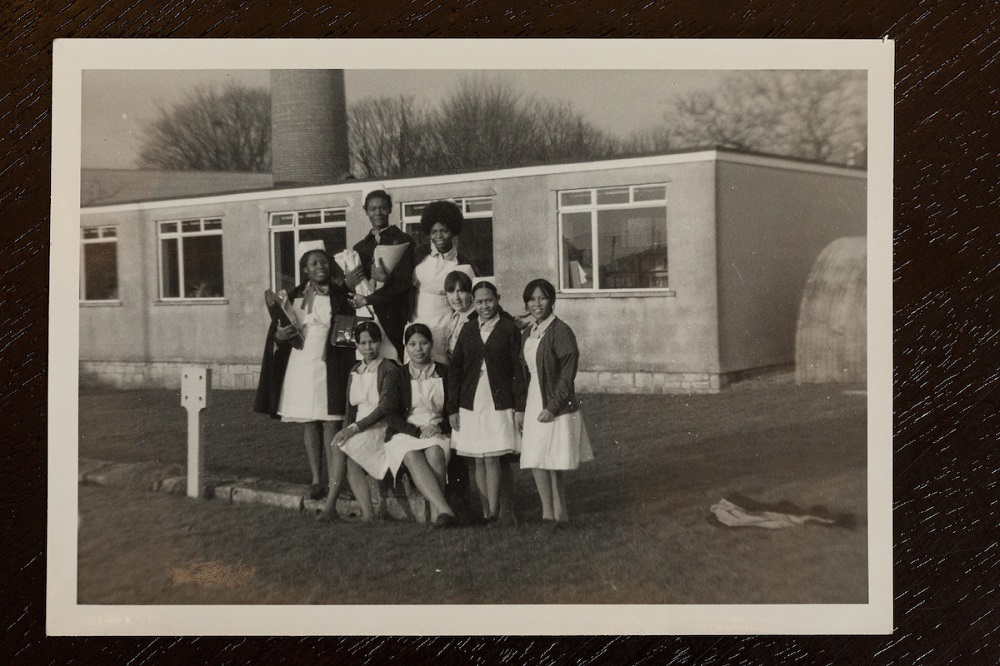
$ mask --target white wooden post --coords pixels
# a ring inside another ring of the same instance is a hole
[[[187,409],[188,421],[187,454],[187,497],[197,498],[204,496],[204,451],[200,418],[200,411],[208,406],[211,382],[211,369],[202,367],[186,366],[182,368],[182,406]]]

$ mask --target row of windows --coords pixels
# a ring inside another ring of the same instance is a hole
[[[560,237],[560,289],[569,292],[664,289],[668,287],[666,185],[658,184],[562,191],[558,195],[558,225]],[[161,300],[222,298],[225,294],[222,254],[222,218],[158,221],[159,292]],[[292,289],[299,280],[295,249],[300,242],[322,240],[332,255],[346,248],[346,209],[337,208],[271,213],[269,217],[272,288]],[[118,300],[116,227],[87,227],[82,230],[82,261],[81,298],[86,301]],[[493,201],[491,197],[453,198],[465,216],[461,238],[462,251],[487,275],[494,274]],[[411,202],[401,205],[399,225],[419,243],[426,241],[419,227],[420,215],[428,202]]]

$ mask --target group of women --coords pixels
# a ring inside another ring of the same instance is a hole
[[[316,500],[328,492],[317,520],[337,520],[336,504],[345,476],[366,520],[375,518],[367,475],[379,480],[407,469],[415,487],[431,504],[433,526],[446,527],[457,524],[455,482],[467,473],[480,508],[469,522],[497,524],[502,511],[511,511],[513,480],[512,463],[531,470],[542,506],[542,519],[555,525],[568,520],[563,473],[594,457],[573,388],[579,353],[572,330],[554,314],[555,288],[545,279],[531,280],[522,292],[526,314],[515,318],[500,308],[500,294],[490,281],[473,282],[474,266],[457,248],[463,214],[454,203],[439,200],[424,207],[420,226],[430,241],[416,251],[412,280],[416,298],[403,334],[404,366],[380,353],[385,329],[373,320],[361,320],[353,331],[357,349],[332,344],[333,320],[337,314],[352,315],[356,304],[343,272],[322,247],[306,247],[299,262],[304,281],[289,294],[299,327],[272,325],[268,333],[255,409],[290,422],[304,422],[304,437],[313,477],[309,495]],[[369,194],[364,207],[383,212],[393,206],[388,193],[377,191]],[[329,488],[321,486],[321,453],[326,452]],[[374,234],[381,228],[371,214]],[[305,341],[293,346],[298,333]]]

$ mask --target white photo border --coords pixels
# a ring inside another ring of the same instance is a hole
[[[476,635],[884,634],[892,632],[892,195],[894,43],[890,40],[421,40],[416,50],[412,40],[366,40],[60,40],[54,43],[51,249],[49,325],[48,505],[46,626],[48,635],[331,635],[406,635]],[[360,606],[203,606],[81,605],[77,603],[78,430],[80,203],[82,72],[94,69],[264,69],[287,68],[400,69],[680,69],[695,70],[788,69],[792,63],[795,69],[855,69],[868,71],[868,482],[868,602],[864,604],[720,605],[436,605],[434,614],[414,612],[415,606],[377,605],[378,613],[359,612]]]

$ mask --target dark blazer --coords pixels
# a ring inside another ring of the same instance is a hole
[[[511,319],[499,315],[495,328],[484,345],[479,330],[478,318],[470,320],[464,325],[451,358],[448,373],[448,415],[457,414],[460,408],[473,410],[481,365],[485,359],[495,410],[513,409],[518,412],[524,412],[526,393],[521,356],[521,337],[517,326]]]
[[[390,396],[387,400],[386,415],[387,430],[386,435],[386,441],[390,440],[394,434],[401,433],[416,437],[420,437],[420,428],[408,422],[407,418],[412,407],[412,389],[409,364],[407,364],[395,375]],[[438,375],[442,380],[445,393],[445,405],[447,405],[448,387],[448,373],[447,366],[435,362],[435,369]],[[442,414],[442,420],[439,426],[443,435],[450,434],[451,428],[446,414]]]
[[[574,384],[578,365],[579,353],[574,333],[570,327],[552,314],[553,320],[540,338],[537,355],[538,379],[544,407],[555,416],[577,411],[579,407],[575,394]],[[530,381],[529,367],[522,353],[521,360],[526,383]],[[531,332],[530,327],[522,331],[522,349]]]
[[[358,252],[365,277],[370,279],[375,247],[379,245],[397,245],[405,243],[410,244],[403,257],[382,286],[366,298],[373,309],[388,337],[399,353],[401,359],[403,355],[403,331],[410,314],[411,293],[413,286],[414,252],[414,241],[410,236],[391,223],[380,235],[380,242],[376,243],[375,237],[370,233],[352,247]]]
[[[289,358],[293,347],[289,341],[279,341],[275,337],[278,322],[272,321],[267,334],[261,367],[261,371],[253,411],[267,414],[274,418],[280,418],[277,412]],[[324,359],[326,367],[328,413],[332,415],[343,415],[346,398],[346,388],[348,376],[355,361],[355,350],[330,346],[328,337]],[[355,311],[348,302],[348,290],[342,285],[334,281],[331,285],[330,294],[332,313],[352,315]],[[302,296],[306,283],[302,283],[288,295],[291,302]]]
[[[395,377],[401,370],[399,366],[394,360],[383,358],[376,372],[376,384],[379,394],[379,404],[370,414],[359,420],[357,418],[357,405],[350,405],[350,389],[354,375],[354,371],[361,366],[362,361],[356,362],[348,376],[346,386],[346,411],[345,426],[353,424],[362,431],[376,424],[386,416],[394,383],[397,381]]]

